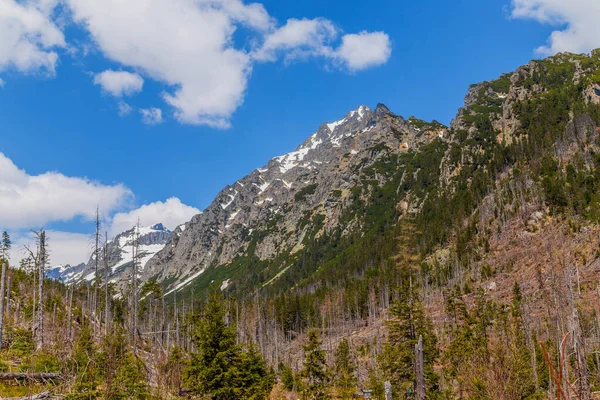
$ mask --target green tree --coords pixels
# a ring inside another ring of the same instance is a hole
[[[236,332],[235,325],[226,323],[227,312],[222,298],[215,294],[211,298],[196,326],[192,337],[198,351],[192,357],[190,365],[185,372],[185,381],[194,394],[208,396],[215,400],[255,399],[264,398],[270,391],[274,383],[273,373],[268,369],[261,355],[252,347],[246,352],[241,345],[236,344]]]
[[[1,246],[2,254],[4,259],[8,260],[9,256],[8,253],[12,247],[12,243],[9,235],[5,230],[2,234],[2,241]]]
[[[139,358],[135,356],[131,350],[127,349],[116,372],[114,383],[116,390],[116,394],[115,398],[124,399],[134,399],[143,400],[149,398],[149,394],[146,382],[146,376],[143,363]]]
[[[339,397],[343,399],[352,399],[356,391],[356,386],[357,380],[355,374],[355,366],[350,351],[350,346],[347,339],[345,337],[340,343],[335,353],[334,374],[334,384],[337,390]]]
[[[69,398],[76,399],[89,399],[96,398],[97,394],[97,388],[99,379],[96,361],[96,350],[93,339],[91,329],[86,323],[82,328],[76,342],[72,357],[72,370],[75,381],[73,387],[74,394]]]
[[[240,388],[240,398],[250,400],[262,400],[268,397],[275,383],[274,373],[268,367],[264,359],[255,346],[251,345],[247,351],[243,351],[241,357],[241,363],[238,369],[240,373],[237,380]]]
[[[305,360],[303,364],[304,368],[301,373],[301,377],[305,379],[303,393],[305,399],[310,399],[317,400],[330,398],[329,389],[330,377],[327,368],[325,351],[321,349],[321,342],[317,331],[311,330],[308,334],[308,340],[304,347]]]
[[[296,377],[293,370],[286,364],[280,362],[279,367],[279,375],[284,388],[288,391],[292,391],[296,389]]]
[[[414,349],[420,335],[423,335],[424,355],[424,365],[427,389],[428,395],[438,391],[438,377],[432,368],[439,355],[436,338],[431,321],[427,317],[421,301],[412,293],[405,291],[400,299],[390,307],[390,313],[392,317],[387,323],[389,332],[388,342],[384,345],[384,350],[379,358],[380,366],[396,390],[403,392],[414,386],[415,378],[415,371],[414,367],[415,357]]]

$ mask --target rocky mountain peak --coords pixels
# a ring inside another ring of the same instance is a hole
[[[175,290],[188,286],[208,269],[231,264],[236,258],[245,257],[255,260],[270,260],[284,253],[294,254],[302,250],[310,236],[317,237],[337,225],[354,187],[360,184],[359,170],[368,167],[390,152],[397,153],[414,150],[436,138],[445,127],[416,119],[409,121],[395,115],[380,103],[375,111],[364,105],[350,111],[341,119],[323,124],[292,152],[273,158],[264,166],[255,170],[245,177],[223,189],[208,208],[172,235],[163,250],[150,260],[143,274],[143,279],[155,279],[160,282],[172,282],[166,289]],[[316,232],[310,232],[311,224],[306,224],[313,218],[323,219],[323,223]]]

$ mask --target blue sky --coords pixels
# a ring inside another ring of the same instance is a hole
[[[208,205],[221,188],[265,164],[270,158],[293,150],[323,122],[336,120],[361,104],[373,107],[381,101],[397,114],[450,123],[470,84],[496,77],[534,59],[563,50],[582,52],[600,45],[595,24],[586,20],[589,15],[600,17],[598,6],[584,0],[561,4],[548,0],[379,1],[375,4],[366,1],[266,0],[256,4],[237,0],[176,0],[183,14],[160,12],[169,0],[133,0],[121,10],[119,1],[96,2],[92,0],[1,0],[10,10],[0,15],[0,157],[0,206],[0,227],[13,233],[19,246],[29,240],[27,230],[42,226],[56,234],[54,263],[74,262],[90,251],[85,244],[93,226],[89,221],[97,203],[101,206],[106,229],[114,233],[141,217],[143,223],[165,222],[171,229]],[[145,22],[120,24],[110,19],[117,15],[136,15],[135,5],[147,8]],[[197,23],[214,11],[207,26]],[[25,207],[21,196],[29,196],[32,205]],[[85,192],[90,196],[72,196],[73,191]],[[223,44],[233,52],[215,49]]]

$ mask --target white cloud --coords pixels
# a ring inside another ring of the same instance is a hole
[[[391,55],[391,42],[388,35],[382,32],[376,32],[370,33],[364,31],[358,34],[347,34],[342,37],[342,43],[336,52],[337,58],[352,71],[359,71],[386,63]]]
[[[49,255],[49,266],[69,264],[72,265],[77,265],[88,260],[92,251],[91,235],[87,234],[47,230],[46,232]],[[11,265],[18,265],[21,259],[27,258],[29,254],[25,249],[25,245],[35,252],[36,240],[34,234],[30,232],[23,233],[13,232],[11,238],[13,243],[10,253]]]
[[[0,79],[0,87],[4,87],[5,86],[5,82],[1,77]]]
[[[511,14],[512,18],[530,19],[557,27],[552,33],[548,40],[548,44],[535,50],[540,54],[549,55],[564,51],[579,53],[588,52],[593,49],[600,47],[600,25],[597,21],[600,17],[600,2],[593,0],[512,0],[512,9]]]
[[[133,110],[132,106],[131,106],[127,103],[123,101],[120,101],[118,104],[118,115],[122,117],[129,115]]]
[[[132,195],[131,190],[120,184],[112,185],[106,185],[84,178],[66,176],[57,172],[48,172],[38,175],[30,175],[20,169],[8,158],[0,152],[0,222],[2,229],[20,229],[34,227],[40,227],[52,221],[68,221],[78,216],[89,219],[93,219],[97,205],[105,216],[126,204]]]
[[[75,19],[87,29],[104,55],[115,62],[134,68],[143,74],[174,88],[166,91],[163,95],[164,100],[176,110],[175,116],[183,123],[227,126],[229,118],[242,101],[251,67],[248,56],[244,51],[234,48],[232,36],[238,22],[259,30],[268,29],[271,19],[260,4],[244,5],[240,0],[104,0],[68,0]]]
[[[40,72],[54,75],[59,55],[53,50],[66,46],[63,33],[50,18],[50,13],[56,4],[53,0],[18,2],[14,0],[0,0],[0,70],[13,69],[25,73]]]
[[[385,51],[368,51],[371,59],[361,59],[351,51],[359,46],[346,45],[338,55],[329,45],[331,40],[338,39],[338,31],[330,20],[322,19],[290,19],[280,29],[261,3],[246,4],[240,0],[104,0],[66,0],[73,12],[74,19],[89,31],[98,47],[106,57],[120,64],[134,69],[144,75],[169,86],[162,98],[175,109],[175,116],[181,123],[206,125],[222,128],[229,128],[231,116],[243,101],[254,61],[275,61],[280,53],[288,60],[307,56],[323,56],[356,70],[379,64]],[[245,26],[243,42],[250,43],[251,52],[236,46],[232,36],[240,24]]]
[[[95,75],[94,80],[94,84],[101,86],[104,91],[116,97],[119,97],[131,95],[138,93],[142,90],[144,82],[143,78],[139,74],[123,71],[119,71],[107,70]]]
[[[139,208],[126,213],[118,213],[113,217],[110,234],[115,235],[131,228],[136,225],[139,217],[140,226],[150,226],[158,223],[162,223],[168,228],[172,230],[178,226],[188,221],[194,216],[200,213],[199,209],[183,204],[177,197],[173,197],[164,202],[155,202],[150,204],[144,205]]]
[[[253,59],[261,61],[276,61],[278,54],[287,52],[288,59],[296,57],[314,55],[326,55],[331,54],[331,49],[328,44],[337,37],[337,30],[331,21],[320,18],[315,19],[289,19],[285,25],[275,30],[266,36],[263,45],[253,53]]]
[[[288,20],[286,24],[267,35],[262,46],[252,54],[254,61],[275,61],[282,53],[286,60],[303,59],[309,57],[321,57],[350,71],[354,72],[381,65],[387,62],[391,54],[391,42],[388,35],[382,32],[368,32],[364,31],[358,34],[347,34],[342,36],[340,45],[336,48],[332,44],[338,39],[340,31],[329,20],[319,18],[302,20],[292,19]]]
[[[147,125],[154,125],[158,124],[162,122],[162,110],[157,108],[150,108],[148,109],[140,109],[139,111],[142,115],[142,122]]]
[[[385,34],[365,33],[340,37],[342,31],[325,18],[303,19],[290,19],[281,27],[260,3],[246,3],[240,0],[0,0],[0,70],[12,65],[21,71],[45,71],[54,73],[58,58],[56,48],[67,47],[62,29],[74,22],[89,35],[90,42],[80,37],[69,37],[71,54],[74,47],[82,48],[84,58],[90,45],[107,59],[123,69],[135,70],[136,74],[120,71],[109,70],[97,75],[93,81],[116,98],[136,93],[142,89],[144,77],[163,84],[162,99],[173,109],[175,118],[184,124],[199,124],[222,128],[229,128],[231,116],[243,102],[253,66],[257,62],[274,62],[281,58],[287,61],[318,56],[327,62],[351,71],[357,71],[386,62],[389,55],[389,40]]]

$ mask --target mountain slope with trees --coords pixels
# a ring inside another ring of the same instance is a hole
[[[211,207],[171,235],[165,249],[148,262],[139,279],[131,279],[121,297],[94,295],[107,284],[102,279],[70,286],[41,279],[46,260],[41,242],[27,269],[9,268],[0,372],[61,374],[56,380],[0,385],[0,393],[9,395],[48,390],[75,398],[167,398],[187,394],[200,398],[244,399],[249,398],[350,398],[362,389],[371,389],[375,398],[384,398],[384,382],[390,382],[395,399],[411,393],[426,399],[590,399],[600,388],[598,290],[600,258],[600,51],[587,55],[563,54],[532,62],[493,81],[472,85],[451,127],[398,117],[382,106],[357,109],[336,123],[324,125],[294,152],[274,160],[222,192]],[[140,264],[133,251],[132,269]]]

